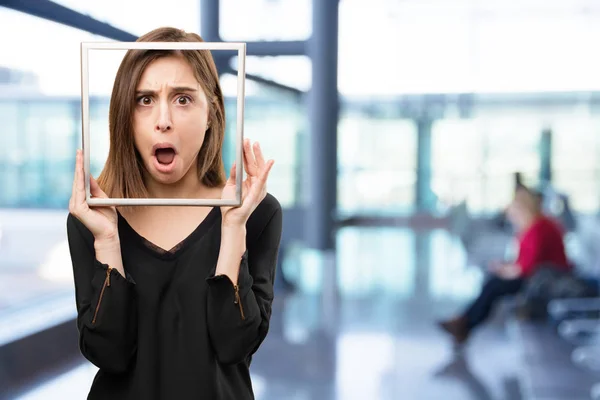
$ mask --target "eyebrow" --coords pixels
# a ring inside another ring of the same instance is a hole
[[[196,92],[199,90],[194,88],[186,86],[179,86],[175,87],[171,87],[169,92]],[[152,95],[156,94],[156,91],[151,90],[147,89],[144,89],[140,90],[136,90],[136,95]]]

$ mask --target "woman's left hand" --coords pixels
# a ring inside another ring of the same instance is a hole
[[[247,175],[246,179],[242,183],[242,205],[239,207],[221,206],[222,218],[223,224],[227,226],[245,226],[249,217],[266,196],[267,192],[267,179],[275,160],[265,161],[259,143],[255,142],[253,147],[249,139],[244,139],[243,148],[243,157],[244,165]],[[222,192],[221,199],[234,199],[236,191],[236,181],[237,167],[234,162],[230,175]]]
[[[519,278],[521,274],[521,270],[519,266],[515,264],[505,264],[495,270],[494,274],[502,279],[511,280]]]

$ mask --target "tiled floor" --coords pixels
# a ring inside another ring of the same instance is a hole
[[[367,229],[347,228],[338,234],[337,273],[333,278],[325,278],[318,262],[306,258],[286,265],[289,273],[301,282],[302,291],[288,295],[279,294],[274,305],[270,334],[254,359],[252,369],[257,400],[359,400],[514,399],[520,398],[516,381],[519,369],[519,356],[508,338],[502,321],[497,318],[478,332],[462,355],[455,354],[447,338],[435,328],[435,320],[455,312],[477,292],[481,277],[480,270],[465,268],[461,247],[446,232],[438,231],[416,235],[407,230],[371,228]],[[59,399],[84,399],[95,369],[84,365],[33,390],[18,400]],[[335,282],[339,296],[328,296],[332,291],[328,282]]]

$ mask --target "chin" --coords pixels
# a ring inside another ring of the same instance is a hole
[[[174,175],[166,176],[154,173],[150,175],[152,175],[152,179],[156,182],[160,184],[167,185],[171,185],[176,183],[180,181],[181,177],[178,175]]]
[[[152,157],[147,168],[154,181],[164,184],[172,184],[177,182],[182,179],[183,175],[184,175],[181,166],[181,161],[179,157],[175,157],[171,163],[167,164],[162,164],[158,161],[156,157]]]

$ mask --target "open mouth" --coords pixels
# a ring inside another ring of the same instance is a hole
[[[162,165],[168,165],[172,163],[175,157],[176,153],[174,148],[167,145],[160,145],[155,147],[154,154],[158,162]]]

